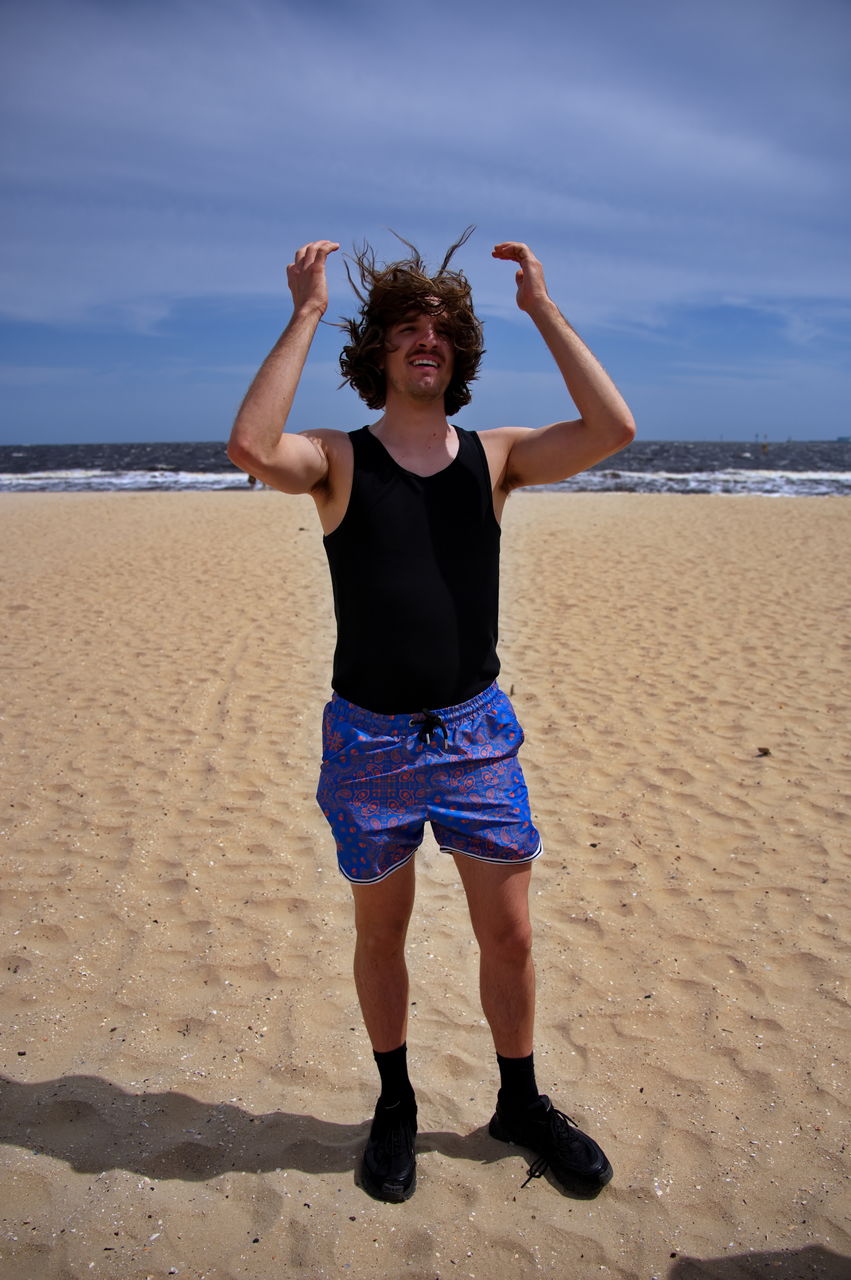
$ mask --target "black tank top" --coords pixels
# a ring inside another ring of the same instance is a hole
[[[455,428],[460,443],[457,455],[445,469],[425,478],[403,469],[366,427],[351,433],[354,467],[351,497],[343,521],[324,541],[332,578],[337,629],[332,686],[341,697],[382,715],[441,708],[469,700],[488,686],[499,672],[497,644],[500,527],[494,513],[490,478],[483,446],[475,433]]]

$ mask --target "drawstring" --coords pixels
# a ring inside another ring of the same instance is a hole
[[[422,713],[423,719],[413,718],[409,721],[411,727],[419,726],[418,738],[425,745],[430,746],[435,733],[438,729],[443,735],[443,741],[445,746],[447,735],[447,728],[441,717],[434,712],[424,709]]]

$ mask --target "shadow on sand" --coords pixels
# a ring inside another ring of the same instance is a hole
[[[232,1171],[255,1172],[295,1169],[310,1173],[355,1173],[370,1123],[344,1124],[282,1111],[257,1116],[233,1104],[203,1102],[180,1092],[135,1094],[97,1077],[72,1075],[45,1082],[22,1083],[0,1075],[0,1142],[65,1161],[76,1172],[97,1173],[119,1168],[152,1178],[203,1181]],[[450,1132],[425,1132],[418,1135],[418,1151],[438,1151],[447,1156],[487,1164],[505,1157],[510,1149],[490,1138],[485,1126],[465,1136]]]
[[[819,1245],[813,1245],[801,1250],[753,1253],[708,1259],[681,1257],[674,1263],[668,1273],[667,1280],[849,1280],[851,1276],[851,1259],[839,1255]]]
[[[355,1177],[370,1123],[342,1124],[282,1111],[256,1116],[233,1104],[210,1104],[178,1092],[134,1094],[98,1077],[70,1076],[39,1083],[22,1083],[0,1075],[0,1142],[65,1161],[76,1172],[98,1174],[117,1168],[152,1178],[201,1182],[233,1171],[261,1173],[292,1168],[309,1173],[337,1172]],[[851,1280],[851,1261],[817,1245],[795,1252],[780,1251],[706,1259],[679,1257],[671,1266],[666,1280]],[[419,1152],[437,1151],[449,1158],[489,1164],[504,1158],[518,1159],[518,1151],[490,1138],[485,1125],[465,1136],[450,1132],[420,1132],[417,1142]]]

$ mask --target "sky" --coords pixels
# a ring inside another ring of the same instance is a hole
[[[455,259],[472,283],[487,350],[472,402],[456,419],[462,426],[538,425],[574,415],[563,383],[531,321],[514,303],[513,265],[491,259],[494,242],[524,240],[542,260],[550,293],[614,378],[631,405],[641,439],[830,439],[851,433],[851,147],[851,4],[846,0],[551,0],[503,8],[492,0],[432,0],[426,5],[346,0],[9,0],[0,7],[0,443],[226,439],[243,393],[290,316],[285,267],[300,244],[321,237],[339,241],[346,251],[367,240],[385,261],[401,256],[391,229],[414,242],[433,265],[469,223],[477,229]],[[330,306],[305,370],[287,429],[358,426],[376,418],[339,379],[340,319],[354,306],[340,251],[329,260]]]

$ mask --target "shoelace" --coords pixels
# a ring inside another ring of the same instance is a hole
[[[531,1164],[527,1171],[527,1176],[525,1180],[521,1185],[521,1189],[525,1188],[531,1180],[543,1177],[549,1166],[549,1160],[547,1156],[542,1156]]]
[[[401,1110],[392,1115],[385,1112],[380,1130],[375,1139],[376,1146],[391,1159],[398,1156],[408,1157],[413,1148],[413,1137],[410,1124],[403,1116]],[[397,1108],[389,1108],[390,1112],[394,1112]]]
[[[571,1127],[575,1129],[578,1127],[574,1121],[564,1113],[553,1108],[548,1114],[551,1132],[554,1139],[557,1137],[553,1130],[560,1132],[563,1124],[568,1134]],[[528,1185],[531,1180],[543,1177],[550,1165],[550,1159],[548,1155],[542,1155],[530,1164],[527,1171],[527,1176],[520,1189]]]
[[[408,1155],[413,1146],[410,1130],[399,1123],[388,1130],[380,1137],[379,1142],[382,1149],[392,1157],[399,1155]]]

